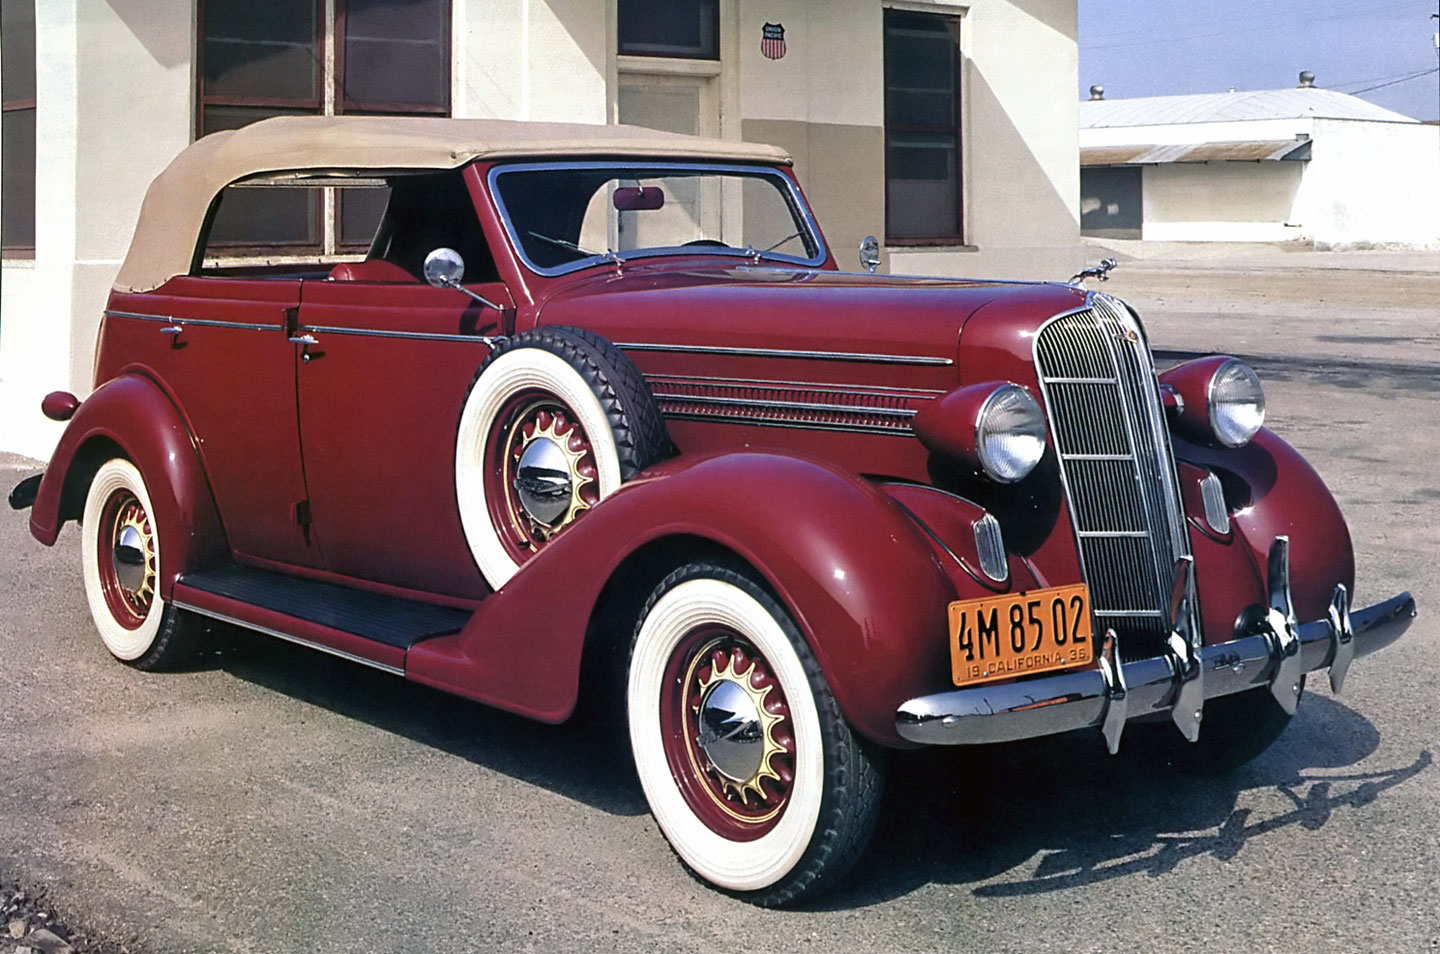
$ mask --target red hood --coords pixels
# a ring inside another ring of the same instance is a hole
[[[1022,283],[857,274],[763,266],[700,267],[680,268],[670,265],[628,265],[620,275],[610,270],[550,286],[537,303],[544,324],[580,324],[600,330],[617,343],[663,343],[822,352],[857,352],[956,359],[960,331],[978,316],[988,326],[983,338],[1024,338],[1050,316],[1084,305],[1084,291],[1064,284]],[[973,369],[963,377],[975,381]]]

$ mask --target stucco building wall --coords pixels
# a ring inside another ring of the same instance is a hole
[[[858,269],[856,250],[865,234],[884,236],[884,65],[882,0],[720,0],[720,55],[717,62],[618,56],[616,0],[453,0],[451,34],[451,113],[455,116],[607,123],[624,119],[624,108],[653,93],[693,95],[701,110],[692,132],[777,143],[794,153],[800,178],[843,268]],[[62,428],[38,415],[38,401],[48,391],[64,388],[82,397],[90,391],[96,328],[148,183],[193,137],[196,112],[197,0],[41,0],[37,4],[37,234],[34,260],[5,259],[0,293],[0,449],[48,458]],[[1078,65],[1076,0],[895,0],[894,7],[961,18],[964,246],[888,249],[882,267],[886,271],[1056,279],[1069,276],[1080,263],[1075,88]],[[760,50],[761,26],[783,22],[789,49],[781,60],[765,59]]]
[[[1390,245],[1440,247],[1440,126],[1419,123],[1301,117],[1295,118],[1085,128],[1078,134],[1081,147],[1199,144],[1242,141],[1310,139],[1309,159],[1301,161],[1224,161],[1142,165],[1143,239],[1179,241],[1309,241],[1321,246]]]

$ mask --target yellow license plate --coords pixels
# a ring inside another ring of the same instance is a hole
[[[951,602],[948,608],[953,681],[956,687],[1082,665],[1093,660],[1092,629],[1087,585],[1076,584],[1022,593]]]

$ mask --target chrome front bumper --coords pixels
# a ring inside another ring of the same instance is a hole
[[[1416,602],[1408,592],[1352,614],[1344,586],[1337,587],[1326,619],[1296,624],[1291,608],[1288,575],[1288,538],[1278,537],[1272,547],[1268,566],[1270,606],[1262,633],[1206,647],[1184,632],[1174,634],[1165,655],[1119,665],[1113,632],[1105,636],[1098,668],[1014,682],[952,690],[909,700],[896,711],[898,735],[911,742],[929,745],[985,744],[1049,735],[1089,727],[1101,728],[1111,752],[1117,752],[1126,720],[1167,711],[1184,734],[1194,742],[1198,735],[1204,700],[1267,686],[1282,706],[1292,714],[1299,701],[1301,674],[1329,666],[1332,686],[1338,693],[1352,659],[1383,649],[1402,635],[1416,616]],[[1183,620],[1183,612],[1171,616]]]

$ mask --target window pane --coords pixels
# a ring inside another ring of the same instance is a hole
[[[320,242],[319,216],[320,212],[319,189],[280,187],[246,187],[225,189],[208,242],[209,247],[221,246],[255,248],[273,245],[285,246],[292,251],[299,247],[313,247],[318,250]],[[279,115],[301,115],[305,111],[244,107],[224,107],[210,106],[203,109],[201,135],[237,128],[258,120]]]
[[[36,109],[6,110],[0,122],[0,147],[3,151],[3,200],[3,220],[0,224],[0,243],[6,248],[33,248],[35,244],[36,150]]]
[[[619,0],[618,11],[619,53],[623,54],[718,59],[718,0]]]
[[[36,49],[35,6],[33,0],[5,0],[0,5],[0,38],[3,42],[3,48],[0,52],[0,97],[6,103],[33,100],[36,96]]]
[[[446,40],[449,5],[447,0],[347,0],[344,9],[344,54],[343,99],[346,104],[365,105],[430,107],[443,110],[448,104],[448,52]]]
[[[961,234],[961,214],[959,103],[960,65],[957,22],[953,18],[891,10],[885,14],[887,234],[894,239],[918,238],[953,239]]]
[[[368,250],[385,210],[390,194],[390,188],[367,188],[351,187],[337,189],[339,212],[339,241],[341,246],[347,249],[363,249]]]
[[[257,3],[252,0],[205,0],[202,30],[204,64],[203,95],[207,97],[287,99],[316,103],[319,99],[319,57],[317,48],[318,16],[315,0]]]
[[[218,246],[257,248],[279,247],[287,251],[319,247],[321,239],[319,224],[321,187],[259,187],[231,186],[222,191],[219,205],[207,240],[207,255]]]

